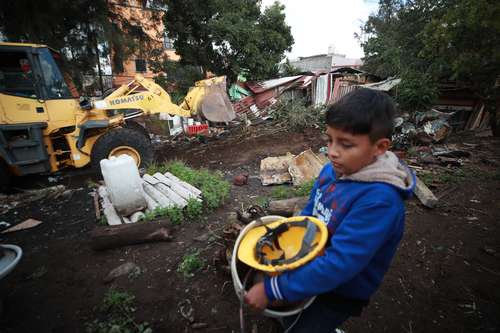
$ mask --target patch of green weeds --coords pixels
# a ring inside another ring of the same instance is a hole
[[[196,170],[187,166],[181,161],[173,161],[165,164],[160,164],[154,163],[149,165],[147,169],[147,174],[152,174],[159,172],[163,174],[168,171],[180,179],[194,186],[202,191],[202,202],[195,200],[189,200],[187,205],[184,210],[177,207],[156,209],[152,212],[147,212],[144,220],[149,221],[162,216],[167,216],[173,224],[179,224],[186,220],[194,221],[200,219],[203,215],[204,211],[210,212],[219,207],[229,196],[230,186],[229,182],[225,181],[221,172],[212,172],[205,169]]]
[[[306,106],[306,101],[303,99],[290,99],[288,100],[281,100],[273,106],[272,111],[273,117],[284,124],[290,129],[299,131],[304,129],[313,127],[318,128],[324,128],[324,119],[325,107],[323,106],[318,107]]]
[[[90,323],[86,323],[86,333],[152,333],[152,330],[147,322],[141,323],[137,323],[134,318],[135,309],[134,304],[135,296],[132,295],[126,292],[119,291],[114,288],[110,288],[106,293],[101,304],[98,309],[101,315],[103,315],[103,319],[97,319]]]
[[[314,179],[306,182],[296,188],[295,189],[295,196],[309,196],[312,189],[316,180]]]
[[[196,170],[186,166],[182,161],[174,161],[166,164],[167,170],[180,179],[196,187],[202,191],[202,197],[205,207],[208,211],[212,211],[220,206],[229,196],[230,186],[229,182],[225,181],[222,174],[219,172],[214,172],[204,169]]]
[[[166,208],[164,217],[165,216],[170,220],[172,224],[176,225],[181,224],[184,220],[184,216],[182,208],[175,206],[174,207]]]
[[[424,174],[419,174],[418,177],[426,186],[431,186],[434,181],[434,175],[431,173],[422,173]]]
[[[290,186],[282,185],[281,185],[274,187],[271,193],[271,197],[275,199],[284,199],[292,197],[293,188]]]
[[[260,196],[256,198],[256,204],[263,208],[268,208],[269,206],[270,198],[266,197],[264,197]]]
[[[158,172],[163,174],[168,171],[166,166],[165,164],[157,163],[152,163],[148,165],[146,169],[146,173],[152,175]]]
[[[297,187],[294,187],[283,185],[278,186],[274,188],[270,196],[275,199],[284,199],[301,196],[309,196],[310,193],[315,183],[315,179],[308,181]]]
[[[203,206],[202,202],[195,199],[189,199],[187,205],[185,209],[185,213],[186,217],[189,221],[192,221],[200,219],[203,213]]]
[[[457,169],[453,170],[447,170],[441,173],[437,174],[437,180],[442,183],[458,183],[464,180],[466,176],[466,174],[464,170],[460,169]]]
[[[204,264],[203,259],[200,258],[200,250],[192,250],[191,253],[184,255],[182,260],[177,269],[177,272],[182,273],[185,278],[188,278],[194,276],[194,273],[202,268]]]
[[[454,169],[452,170],[446,170],[436,173],[427,173],[418,175],[419,179],[426,185],[429,186],[435,183],[448,184],[455,184],[461,182],[466,178],[467,174],[463,169]]]

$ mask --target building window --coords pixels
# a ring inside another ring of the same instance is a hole
[[[169,38],[167,34],[165,34],[164,37],[163,41],[164,49],[173,49],[173,41]]]
[[[136,58],[135,63],[136,72],[145,72],[147,71],[146,64],[146,60],[142,59],[137,59]]]
[[[121,56],[116,51],[113,55],[113,63],[114,71],[117,73],[123,73],[124,71],[123,60]]]

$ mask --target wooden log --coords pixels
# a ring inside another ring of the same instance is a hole
[[[100,208],[99,203],[99,196],[96,190],[93,194],[94,207],[95,209],[96,220],[100,220],[101,216]]]
[[[417,182],[415,187],[414,192],[417,197],[421,202],[423,205],[429,208],[433,208],[437,205],[438,200],[429,188],[417,177],[416,178]]]
[[[114,226],[96,227],[90,232],[90,245],[95,250],[102,250],[120,247],[135,244],[164,241],[171,241],[172,239],[168,221],[162,221],[158,222],[141,222]]]
[[[309,197],[297,197],[293,198],[281,200],[270,201],[268,211],[272,215],[278,215],[288,217],[292,216],[295,212],[295,211],[299,209],[303,209],[307,203]]]

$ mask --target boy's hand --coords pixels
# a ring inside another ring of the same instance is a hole
[[[245,294],[244,299],[245,303],[249,305],[253,308],[260,311],[264,310],[267,306],[269,302],[269,301],[265,292],[264,282],[261,282],[256,284]]]

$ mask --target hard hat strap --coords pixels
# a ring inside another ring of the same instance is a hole
[[[301,221],[289,222],[282,223],[274,229],[266,227],[266,232],[259,240],[256,245],[255,252],[257,260],[264,265],[279,265],[288,264],[298,260],[306,256],[315,245],[313,243],[318,227],[307,218]],[[306,228],[300,249],[296,255],[286,260],[284,252],[279,258],[273,259],[267,259],[266,255],[263,251],[263,247],[267,246],[273,249],[281,250],[278,240],[278,237],[285,232],[289,230],[290,227],[302,227]]]

